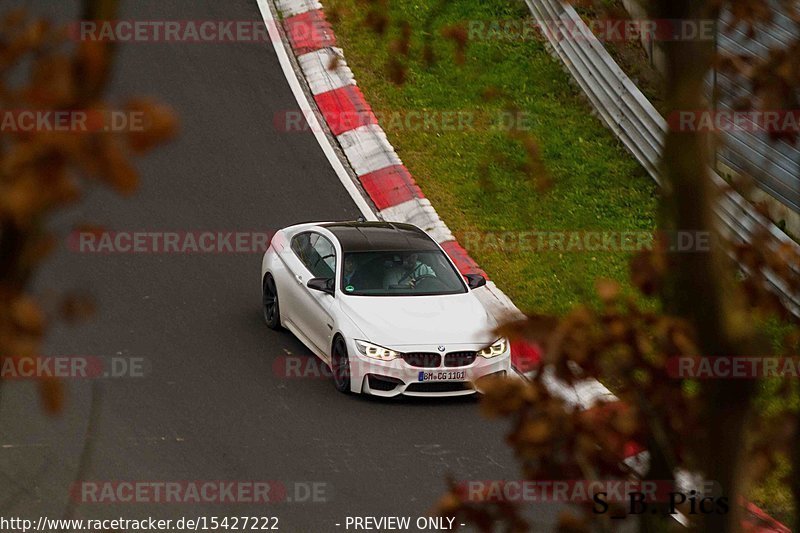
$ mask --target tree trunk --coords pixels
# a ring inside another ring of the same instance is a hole
[[[694,327],[703,356],[753,355],[754,336],[744,303],[735,285],[733,265],[715,238],[709,252],[671,253],[671,276],[663,295],[665,311],[685,319]],[[741,493],[744,432],[754,385],[752,380],[711,380],[702,383],[707,402],[705,440],[700,464],[708,480],[716,481],[722,488],[722,495],[728,498],[731,511],[727,514],[704,515],[702,530],[720,532],[737,531],[741,522],[741,511],[736,503]],[[667,135],[662,164],[664,186],[662,208],[662,227],[669,232],[714,232],[716,222],[713,210],[718,195],[709,175],[710,152],[708,135],[698,132],[670,131]],[[695,39],[664,43],[667,69],[665,89],[667,112],[708,110],[706,78],[710,70],[714,53],[714,40]],[[717,17],[708,2],[697,0],[656,0],[655,5],[657,19],[698,21]]]

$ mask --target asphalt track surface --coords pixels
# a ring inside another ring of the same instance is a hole
[[[38,273],[39,290],[81,288],[92,291],[100,313],[80,327],[52,326],[44,354],[143,357],[149,366],[146,377],[100,381],[100,412],[87,470],[80,475],[85,480],[278,480],[291,489],[295,482],[323,482],[326,502],[264,505],[80,504],[75,516],[88,518],[262,515],[279,516],[282,531],[341,531],[346,516],[416,516],[425,514],[441,495],[448,475],[460,480],[516,479],[518,466],[503,442],[505,423],[484,420],[474,399],[381,401],[338,394],[328,379],[287,379],[272,370],[276,357],[309,353],[291,334],[268,331],[260,317],[259,254],[186,255],[98,255],[74,253],[63,246]],[[154,95],[173,106],[182,119],[181,138],[138,163],[143,183],[137,195],[125,200],[100,187],[93,187],[81,207],[57,219],[56,226],[65,232],[74,222],[91,221],[115,230],[266,230],[310,220],[353,219],[359,212],[330,167],[312,133],[278,133],[271,122],[275,113],[298,109],[270,43],[208,44],[160,43],[120,45],[109,99],[116,102],[128,95]],[[65,510],[85,439],[93,388],[91,381],[69,381],[65,412],[55,419],[44,415],[32,382],[4,382],[0,402],[0,508],[3,516],[60,517]],[[123,0],[121,19],[262,20],[254,0],[195,1]],[[0,12],[19,4],[63,22],[78,18],[77,1],[0,1]],[[540,504],[532,512],[542,524],[552,521],[555,509]]]

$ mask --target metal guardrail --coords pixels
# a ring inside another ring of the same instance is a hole
[[[756,167],[760,171],[753,176],[761,189],[767,192],[795,211],[800,213],[800,145],[796,142],[770,143],[769,134],[753,127],[753,131],[723,132],[722,137],[724,144],[718,153],[719,160],[729,167],[741,173]],[[774,1],[772,7],[772,18],[769,22],[757,23],[752,34],[746,31],[742,24],[734,24],[731,12],[726,9],[720,18],[720,27],[717,38],[717,52],[724,56],[748,58],[767,59],[772,49],[784,49],[794,40],[798,38],[798,25],[785,14],[785,7]],[[715,78],[717,95],[716,104],[718,110],[732,111],[741,97],[752,97],[749,80],[717,70]]]
[[[525,0],[533,16],[543,28],[564,27],[571,31],[568,39],[554,31],[543,31],[553,52],[562,62],[586,95],[602,120],[623,143],[656,182],[660,184],[659,164],[667,130],[667,122],[613,59],[605,48],[582,20],[573,7],[558,0]],[[736,243],[748,242],[754,234],[765,232],[771,236],[769,244],[773,249],[783,246],[791,246],[800,252],[800,246],[756,210],[748,201],[731,189],[716,172],[709,170],[712,179],[722,192],[720,201],[715,209],[720,221],[719,231],[730,241]],[[768,282],[768,288],[777,294],[794,314],[800,318],[800,295],[791,293],[786,282],[770,269],[764,269],[763,273]],[[793,265],[794,274],[800,277],[800,265]],[[574,38],[579,32],[581,39]]]

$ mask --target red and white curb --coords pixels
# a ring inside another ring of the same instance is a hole
[[[275,0],[274,5],[281,17],[286,43],[278,29],[268,0],[257,0],[280,61],[288,45],[295,58],[318,112],[374,206],[380,219],[414,224],[428,232],[443,248],[463,274],[478,273],[488,278],[487,285],[475,293],[490,313],[501,319],[524,318],[523,314],[486,274],[457,241],[451,231],[439,216],[395,151],[359,88],[341,49],[336,47],[336,38],[319,2],[307,0]],[[571,405],[589,408],[597,403],[617,399],[597,380],[587,380],[574,386],[567,385],[548,373],[543,380],[552,391]],[[516,370],[523,374],[536,368],[540,355],[537,347],[513,342],[511,355]],[[288,78],[300,76],[289,63],[288,67],[281,61]],[[303,110],[306,95],[294,92]],[[312,122],[311,129],[319,133]]]
[[[319,2],[305,0],[276,0],[274,6],[282,18],[282,24],[288,45],[296,60],[318,112],[377,211],[380,219],[414,224],[429,233],[443,248],[463,274],[478,273],[487,278],[487,286],[475,293],[490,313],[501,319],[520,318],[524,316],[508,297],[498,288],[458,242],[419,187],[391,144],[359,88],[341,49],[336,47],[336,38]],[[610,397],[610,392],[593,379],[576,387],[566,386],[554,378],[546,376],[546,380],[560,396],[573,405],[591,406],[598,400]],[[518,343],[512,343],[512,362],[519,373],[532,370],[539,361],[539,353],[536,347]],[[279,59],[286,45],[275,24],[268,0],[258,0]],[[293,69],[290,77],[299,75]]]
[[[426,198],[388,140],[357,85],[352,72],[347,65],[341,49],[334,47],[335,37],[319,3],[305,0],[278,0],[275,4],[283,18],[283,28],[321,116],[325,118],[329,129],[334,136],[364,190],[377,208],[379,217],[386,220],[413,223],[428,232],[448,253],[463,273],[484,273],[457,242],[452,233]],[[522,317],[521,313],[490,280],[485,291],[477,291],[486,307],[496,315],[512,315]],[[283,48],[283,41],[273,36],[273,45]],[[342,117],[358,117],[348,124]]]
[[[457,241],[450,230],[438,215],[398,156],[357,84],[340,48],[336,47],[336,37],[320,3],[313,0],[274,0],[274,7],[281,16],[286,44],[276,25],[269,0],[257,0],[279,60],[301,108],[326,153],[330,148],[318,128],[317,113],[323,117],[328,130],[335,139],[362,187],[377,210],[378,217],[384,220],[411,223],[425,230],[439,243],[463,274],[478,273],[489,279],[486,274]],[[541,379],[549,391],[570,405],[583,409],[607,409],[618,400],[605,386],[592,378],[570,386],[557,378],[546,368]],[[491,280],[484,289],[477,290],[476,294],[490,313],[502,320],[524,318],[523,314]],[[541,354],[537,347],[515,341],[512,345],[512,363],[521,376],[537,369]],[[630,443],[626,450],[624,462],[635,471],[644,473],[649,455],[637,443]],[[286,47],[291,50],[316,105],[317,114],[310,109],[305,92],[297,89],[296,79],[299,75],[288,60]],[[750,530],[789,532],[753,505],[749,503],[748,510],[764,522],[772,526]],[[358,204],[366,216],[375,214],[365,212],[363,206]],[[689,474],[681,473],[678,478],[686,478]]]

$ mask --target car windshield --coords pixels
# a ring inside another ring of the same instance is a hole
[[[411,296],[456,294],[468,292],[461,276],[440,250],[427,251],[386,251],[352,252],[345,254],[342,269],[341,287],[345,294],[352,295],[387,296]]]

